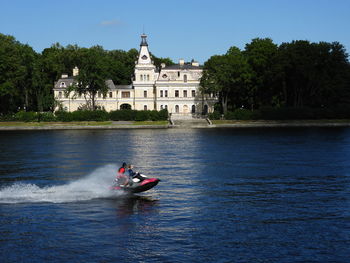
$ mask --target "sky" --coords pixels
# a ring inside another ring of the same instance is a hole
[[[98,44],[107,50],[121,49],[126,51],[132,48],[139,49],[140,36],[143,32],[148,35],[149,50],[158,57],[169,57],[176,63],[181,58],[189,61],[193,59],[203,63],[213,55],[224,54],[232,45],[242,49],[254,38],[270,38],[277,44],[299,40],[308,40],[312,42],[324,41],[329,42],[337,41],[344,45],[347,51],[350,52],[350,0],[142,0],[9,0],[0,0],[0,33],[13,36],[20,42],[29,45],[39,52],[57,42],[64,46],[71,44],[76,44],[81,47],[90,47]]]

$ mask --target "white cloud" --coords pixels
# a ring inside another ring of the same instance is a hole
[[[98,25],[103,26],[117,26],[122,24],[122,22],[121,21],[116,19],[111,19],[113,20],[107,20],[100,22],[100,24]]]

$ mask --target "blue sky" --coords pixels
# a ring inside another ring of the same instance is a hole
[[[159,57],[171,57],[176,63],[180,57],[186,60],[196,59],[203,64],[211,55],[225,53],[231,45],[243,49],[246,43],[257,37],[270,37],[277,44],[294,40],[308,40],[314,42],[325,41],[330,42],[337,41],[341,43],[350,51],[350,0],[192,0],[150,0],[146,1],[138,0],[65,0],[56,1],[52,0],[0,0],[0,33],[12,35],[19,41],[28,44],[39,52],[57,42],[63,45],[74,44],[84,47],[100,45],[109,50],[117,49],[128,50],[132,48],[139,48],[140,38],[143,28],[148,37],[150,51]]]

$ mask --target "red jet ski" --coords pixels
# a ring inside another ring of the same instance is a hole
[[[129,193],[138,193],[146,191],[152,188],[158,184],[160,180],[161,179],[155,178],[149,178],[146,176],[142,174],[138,174],[138,176],[132,178],[132,182],[125,185],[125,180],[123,183],[122,180],[117,180],[116,184],[112,187],[112,190],[122,190]]]

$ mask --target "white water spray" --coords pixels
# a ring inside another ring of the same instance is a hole
[[[116,173],[117,167],[114,165],[107,165],[97,169],[85,177],[63,185],[55,186],[40,187],[34,184],[16,183],[8,187],[0,189],[0,203],[14,203],[37,202],[51,202],[56,203],[81,201],[99,198],[108,198],[115,197],[122,194],[111,190],[111,186]]]

